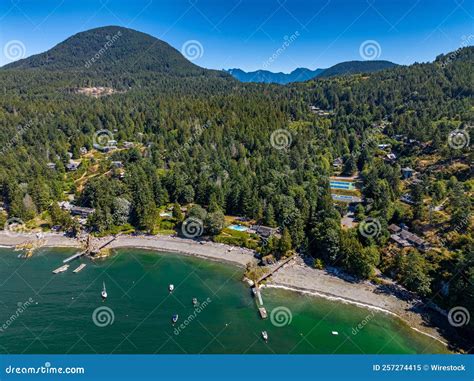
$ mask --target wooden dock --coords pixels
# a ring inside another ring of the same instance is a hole
[[[260,306],[263,306],[263,301],[260,289],[258,285],[257,283],[253,289],[254,294],[257,299]]]
[[[86,266],[86,264],[80,264],[77,268],[73,270],[73,273],[77,273],[84,269]]]
[[[63,260],[63,263],[68,263],[82,256],[87,254],[88,253],[87,250],[84,250],[84,251],[77,253]]]
[[[292,255],[284,260],[272,269],[267,273],[260,277],[255,283],[257,285],[274,274],[274,273],[280,269],[292,260],[294,259],[294,256]]]
[[[101,250],[105,248],[118,238],[118,236],[121,234],[117,234],[108,241],[97,248],[90,248],[90,253],[92,254],[96,254],[100,252]]]
[[[85,255],[93,255],[98,253],[107,246],[109,245],[118,238],[119,234],[110,239],[110,240],[98,247],[94,247],[91,236],[89,235],[87,236],[86,249],[78,253],[76,253],[69,257],[63,260],[63,263],[68,263]]]
[[[69,265],[64,265],[52,271],[55,274],[61,273],[67,271],[69,267]]]

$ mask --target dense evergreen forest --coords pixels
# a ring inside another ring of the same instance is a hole
[[[362,278],[372,278],[378,269],[402,283],[405,287],[446,307],[462,305],[474,312],[474,244],[472,232],[472,154],[469,143],[474,117],[474,49],[470,47],[437,58],[435,62],[396,67],[376,73],[348,75],[287,85],[240,83],[225,73],[197,68],[164,42],[147,54],[147,36],[125,29],[104,29],[77,35],[46,53],[0,69],[0,191],[5,210],[4,220],[15,217],[32,224],[39,221],[62,226],[63,230],[77,231],[79,226],[56,206],[72,194],[77,205],[96,209],[86,223],[91,232],[106,234],[124,225],[153,234],[167,226],[158,214],[160,209],[174,203],[173,217],[182,221],[178,205],[195,205],[192,212],[206,220],[206,234],[215,235],[223,228],[224,215],[241,216],[281,230],[281,238],[273,238],[260,249],[262,255],[284,256],[293,250],[315,258],[315,266],[337,266]],[[367,237],[356,228],[341,228],[341,218],[348,208],[333,201],[329,184],[335,158],[343,158],[342,175],[359,175],[364,202],[356,207],[356,220],[376,219],[381,227],[379,234]],[[418,234],[433,227],[439,241],[436,249],[424,251],[389,248],[390,223],[405,224]],[[107,155],[93,149],[98,132],[107,130],[121,148],[123,142],[134,142],[134,148],[116,150]],[[124,35],[89,68],[84,65],[102,45],[103,34],[114,35],[119,32]],[[112,95],[95,97],[79,94],[77,89],[94,86],[115,89]],[[378,145],[386,142],[397,148],[398,161],[385,161]],[[452,130],[465,130],[468,143],[460,147],[448,143]],[[417,168],[419,181],[406,184],[400,175],[403,167]],[[433,219],[431,205],[446,201],[445,218]],[[111,160],[123,163],[123,176],[117,176],[109,169]],[[77,172],[67,172],[70,154],[82,163]],[[408,206],[398,200],[409,189],[413,204]],[[393,137],[400,135],[412,144],[402,144]],[[323,115],[310,111],[312,106],[328,112]]]

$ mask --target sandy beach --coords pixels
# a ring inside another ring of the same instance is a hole
[[[200,242],[194,240],[168,236],[147,236],[118,236],[107,248],[115,249],[124,248],[140,248],[194,256],[217,261],[229,263],[242,267],[245,267],[247,263],[256,261],[252,250],[216,243],[204,241]],[[42,247],[57,247],[80,248],[85,247],[83,243],[77,239],[67,237],[61,234],[55,233],[43,233],[41,238],[44,242]],[[0,246],[11,247],[29,242],[35,241],[37,238],[36,234],[17,234],[13,235],[0,232]],[[98,246],[109,241],[112,237],[93,238],[94,244]]]
[[[447,345],[447,341],[437,327],[427,324],[427,316],[414,306],[421,304],[420,300],[413,297],[394,282],[389,282],[384,286],[374,284],[368,281],[361,281],[349,280],[328,271],[315,269],[303,263],[302,259],[298,258],[274,274],[267,283],[265,287],[291,290],[305,294],[351,304],[370,309],[380,313],[386,313],[398,317],[407,323],[412,329],[431,337]]]
[[[176,237],[166,236],[120,236],[107,247],[112,248],[141,248],[194,256],[207,259],[234,264],[244,268],[250,262],[256,262],[253,251],[246,249],[212,242],[204,241],[201,243],[193,240]]]
[[[276,272],[266,283],[264,287],[287,289],[305,294],[351,304],[399,317],[403,320],[412,328],[445,344],[446,340],[437,327],[427,324],[426,315],[413,308],[420,301],[408,296],[405,291],[394,283],[384,286],[379,286],[367,281],[356,281],[345,278],[326,270],[318,270],[308,266],[298,257]],[[107,247],[112,249],[127,248],[140,248],[194,256],[206,259],[228,263],[242,267],[251,262],[256,262],[253,251],[246,249],[210,242],[202,242],[171,236],[119,236]],[[69,238],[57,233],[46,233],[41,236],[45,247],[75,247],[80,248],[84,245],[77,239]],[[24,234],[11,236],[0,231],[0,246],[10,247],[37,239],[35,234]],[[99,245],[108,241],[111,236],[93,240]]]

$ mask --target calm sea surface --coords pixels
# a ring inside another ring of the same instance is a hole
[[[265,353],[401,353],[445,353],[445,348],[438,342],[415,332],[397,319],[366,309],[282,290],[267,289],[263,291],[264,304],[269,314],[269,319],[261,320],[255,302],[247,286],[241,281],[243,270],[232,266],[179,255],[132,249],[120,249],[109,259],[93,262],[87,259],[73,262],[67,272],[55,275],[51,271],[60,266],[63,259],[75,252],[63,249],[44,249],[27,260],[18,258],[18,253],[8,249],[0,249],[0,353]],[[100,295],[104,282],[109,297],[103,302]],[[87,264],[86,268],[76,275],[72,271],[81,263]],[[178,322],[174,326],[170,320],[173,314],[179,314]],[[265,343],[260,336],[265,329],[270,339]],[[200,304],[194,308],[192,298],[197,298]],[[171,294],[168,290],[169,283],[176,287]]]

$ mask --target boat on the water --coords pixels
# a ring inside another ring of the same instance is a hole
[[[262,331],[261,336],[262,334],[263,341],[264,339],[267,343],[268,339],[268,335],[267,331]]]
[[[54,270],[53,271],[54,274],[56,274],[64,272],[68,270],[69,266],[70,265],[64,265]]]
[[[103,282],[103,289],[101,293],[102,299],[105,300],[108,296],[105,285],[105,282]]]
[[[175,285],[171,284],[169,286],[169,292],[172,292],[174,290],[174,286]]]
[[[339,334],[338,331],[332,331],[332,335],[338,335]]]
[[[267,316],[267,312],[265,308],[263,307],[259,307],[258,309],[261,317],[262,319],[266,319],[268,315]]]
[[[192,302],[195,307],[198,303],[198,302],[197,298],[193,298],[192,301]]]
[[[178,320],[178,316],[179,318],[178,314],[174,314],[172,317],[172,323],[175,324]]]
[[[77,268],[73,270],[73,273],[77,273],[84,269],[86,266],[86,264],[80,264]]]

